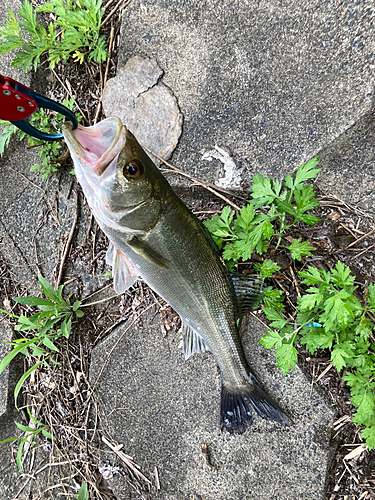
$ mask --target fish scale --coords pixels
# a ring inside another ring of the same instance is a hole
[[[72,132],[69,122],[63,127],[64,136],[75,165],[75,171],[89,204],[98,223],[111,242],[106,261],[112,266],[115,292],[122,293],[134,283],[138,275],[180,315],[183,325],[185,358],[197,352],[211,351],[220,367],[222,381],[220,415],[220,424],[230,432],[242,433],[252,421],[251,404],[261,417],[274,420],[284,425],[291,422],[276,402],[267,395],[255,377],[245,358],[236,323],[239,315],[239,302],[235,292],[237,288],[253,304],[262,295],[259,280],[239,275],[232,277],[223,263],[216,247],[203,225],[175,194],[167,181],[140,146],[134,137],[122,124],[118,118],[112,117],[92,127],[80,127]]]

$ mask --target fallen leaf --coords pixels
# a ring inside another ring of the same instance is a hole
[[[333,221],[334,221],[340,218],[341,216],[341,214],[339,212],[335,211],[333,212],[332,213],[328,215],[328,219],[332,220]]]

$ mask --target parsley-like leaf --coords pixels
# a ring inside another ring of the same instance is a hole
[[[361,434],[361,438],[366,440],[366,444],[369,450],[372,450],[375,446],[375,422],[374,424],[364,429]]]
[[[275,330],[271,330],[270,329],[269,334],[264,335],[259,341],[261,345],[267,349],[273,348],[276,344],[277,348],[281,346],[284,338],[280,333]]]
[[[296,260],[301,261],[302,257],[306,256],[310,256],[312,251],[313,251],[317,250],[313,247],[307,242],[302,242],[300,237],[296,239],[294,239],[290,246],[286,247],[291,253],[291,257]]]
[[[274,308],[270,307],[264,307],[263,310],[267,318],[271,323],[270,324],[271,328],[276,328],[280,330],[289,323],[288,322],[288,321],[277,312]]]
[[[326,331],[322,328],[304,327],[301,330],[301,337],[300,342],[305,345],[308,350],[312,355],[315,351],[320,348],[331,348],[333,343],[334,337],[332,331]]]
[[[262,279],[269,278],[276,272],[280,270],[280,266],[271,260],[270,259],[266,259],[263,263],[254,263],[254,270],[259,274]]]
[[[304,182],[308,180],[314,179],[322,169],[317,169],[315,168],[319,161],[318,157],[315,157],[310,160],[304,164],[299,167],[296,173],[294,184],[295,188],[300,186]]]
[[[301,311],[310,311],[317,307],[321,305],[324,300],[324,295],[320,289],[315,287],[311,287],[306,290],[306,294],[298,298],[298,305]]]
[[[267,179],[259,173],[253,177],[252,193],[251,195],[254,200],[255,204],[255,208],[272,203],[275,199],[279,197],[281,189],[281,183],[277,179],[274,181],[271,179]]]
[[[276,356],[278,357],[276,366],[280,368],[282,373],[285,375],[289,372],[290,369],[294,369],[298,361],[297,352],[296,348],[290,343],[284,344],[280,347],[276,347],[275,352]]]
[[[355,277],[350,275],[350,268],[346,266],[339,260],[336,264],[335,269],[332,270],[332,282],[336,285],[342,288],[348,287],[352,287]]]
[[[331,280],[331,274],[323,270],[319,270],[315,267],[309,266],[307,271],[303,271],[299,272],[299,277],[303,278],[302,283],[309,285],[320,284],[329,284]]]
[[[340,372],[342,368],[346,366],[346,359],[351,357],[352,353],[353,352],[349,353],[338,344],[336,344],[333,349],[331,353],[331,360],[334,367]]]

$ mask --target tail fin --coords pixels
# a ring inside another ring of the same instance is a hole
[[[283,425],[290,425],[294,422],[283,412],[281,408],[276,401],[275,401],[268,395],[265,392],[259,385],[254,385],[251,391],[248,396],[251,403],[258,415],[262,418],[269,420],[273,420]]]
[[[220,421],[221,430],[226,429],[231,433],[241,434],[245,431],[247,426],[251,425],[253,419],[250,403],[260,417],[269,420],[273,420],[283,425],[289,425],[293,423],[283,412],[277,403],[269,396],[257,385],[252,385],[248,393],[233,392],[222,383],[221,396]]]
[[[221,430],[226,429],[231,433],[235,433],[242,434],[246,429],[247,425],[251,425],[252,421],[252,412],[247,399],[243,394],[230,392],[222,383],[221,394],[220,423]]]

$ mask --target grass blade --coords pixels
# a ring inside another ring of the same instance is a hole
[[[47,299],[40,298],[40,297],[31,296],[29,297],[17,297],[13,298],[14,301],[20,304],[24,305],[28,305],[35,306],[42,305],[51,306],[51,301]]]
[[[16,355],[30,345],[36,342],[39,339],[35,339],[28,341],[19,343],[19,344],[12,349],[12,351],[5,356],[0,363],[0,374],[4,371],[9,364]]]
[[[20,390],[24,382],[31,374],[33,372],[38,369],[38,367],[42,364],[42,360],[34,365],[22,375],[17,384],[14,390],[14,395],[15,405],[18,411],[18,409],[19,409],[17,405],[17,398]]]

